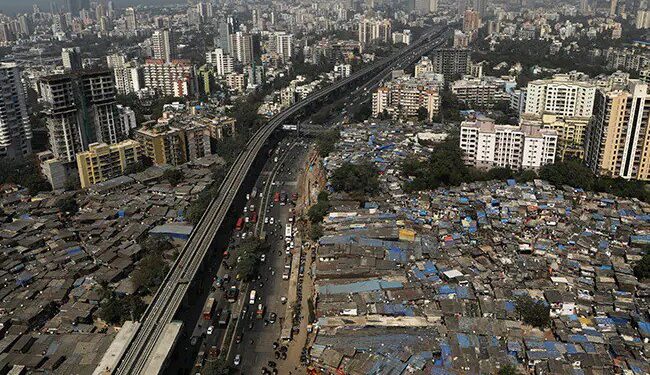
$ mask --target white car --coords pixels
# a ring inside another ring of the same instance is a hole
[[[264,218],[264,223],[267,224],[269,223],[269,218],[267,217]]]
[[[273,225],[274,223],[274,219],[272,216],[269,220],[269,224]]]
[[[207,335],[211,335],[213,333],[214,329],[214,327],[213,326],[209,326],[207,330]]]
[[[262,262],[265,262],[266,258],[265,254],[262,254],[260,258],[261,263]]]
[[[240,354],[237,354],[234,359],[234,362],[233,362],[235,366],[238,366],[240,363],[241,362],[241,358]]]

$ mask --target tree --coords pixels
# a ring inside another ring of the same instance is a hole
[[[497,375],[519,375],[519,372],[516,367],[510,364],[507,364],[503,366],[497,371]]]
[[[323,217],[327,214],[327,210],[329,209],[329,204],[325,202],[318,202],[318,203],[310,207],[307,214],[309,218],[309,219],[312,223],[316,223],[322,221]]]
[[[56,205],[59,210],[63,215],[70,216],[75,214],[78,212],[79,208],[75,198],[72,196],[66,196],[57,200]]]
[[[101,319],[110,324],[121,324],[127,320],[138,320],[141,316],[146,308],[145,304],[139,296],[135,295],[129,295],[122,297],[117,296],[111,291],[110,295],[106,298],[102,300],[99,315]]]
[[[524,322],[537,328],[544,329],[550,325],[550,307],[542,301],[533,300],[529,295],[524,295],[517,298],[515,302],[516,310]]]
[[[322,237],[324,232],[323,231],[322,225],[319,223],[312,223],[310,227],[310,239],[314,241],[316,241]]]
[[[143,157],[135,163],[132,163],[128,165],[127,166],[123,171],[123,175],[126,175],[138,173],[142,172],[152,165],[152,160],[147,157]]]
[[[101,307],[99,313],[100,318],[106,322],[110,324],[116,324],[122,322],[122,308],[119,302],[115,297],[112,297],[107,300],[101,302]]]
[[[428,119],[429,113],[428,115],[428,110],[424,107],[419,107],[417,111],[417,117],[419,121],[424,121]]]
[[[436,146],[427,161],[422,162],[417,160],[408,159],[402,163],[402,172],[407,175],[415,178],[405,186],[406,190],[417,191],[432,189],[442,186],[456,186],[470,179],[470,171],[464,163],[462,158],[462,154],[456,137],[451,137]]]
[[[317,197],[317,199],[319,202],[322,201],[329,201],[329,195],[326,190],[321,190],[323,191],[320,191]]]
[[[485,175],[485,179],[488,180],[504,180],[508,179],[513,178],[514,174],[514,173],[511,168],[507,167],[501,168],[502,167],[498,167],[494,168],[490,168]]]
[[[318,202],[310,207],[307,213],[309,220],[313,223],[317,223],[321,222],[326,214],[330,207],[329,202],[329,197],[326,191],[321,191],[318,195]]]
[[[355,122],[362,122],[369,118],[370,117],[372,113],[372,109],[370,104],[368,103],[364,103],[359,106],[359,108],[353,113],[352,117]]]
[[[207,360],[203,372],[206,375],[228,375],[231,373],[231,369],[227,364],[224,358],[220,357],[214,360]]]
[[[168,169],[164,171],[162,177],[169,182],[172,186],[176,186],[177,185],[184,180],[184,172],[181,170],[174,168],[170,169]]]
[[[540,170],[539,177],[557,186],[567,185],[575,187],[580,187],[586,189],[590,189],[593,184],[594,177],[592,172],[578,160],[569,160],[543,166]]]
[[[163,252],[169,250],[173,248],[173,244],[168,240],[164,238],[149,236],[140,242],[140,246],[142,247],[143,252],[147,254],[154,253],[159,252],[157,253]]]
[[[211,202],[212,198],[209,191],[203,191],[198,197],[198,198],[191,203],[188,208],[186,216],[188,221],[193,224],[198,224],[198,223]]]
[[[340,134],[338,130],[331,130],[326,132],[319,135],[316,140],[316,148],[320,156],[324,158],[328,156],[335,148],[336,143],[340,140]]]
[[[645,252],[647,253],[643,255],[642,259],[637,262],[633,269],[635,275],[639,280],[643,280],[650,279],[650,252]]]
[[[79,190],[80,188],[80,181],[76,178],[67,178],[64,184],[64,190],[69,191]]]
[[[373,164],[366,162],[358,164],[354,164],[347,162],[333,172],[331,179],[333,188],[338,191],[342,191],[359,195],[372,195],[378,192],[379,188],[378,173],[377,169]]]
[[[255,253],[244,252],[238,262],[236,267],[237,273],[243,281],[249,281],[253,279],[257,274],[257,269],[259,258]]]
[[[169,270],[169,267],[159,252],[153,252],[148,254],[142,259],[137,268],[133,273],[133,282],[136,289],[142,288],[149,293],[153,292],[162,282]]]
[[[51,187],[48,181],[42,176],[38,167],[38,160],[34,158],[24,159],[16,159],[2,158],[0,161],[0,184],[9,183],[13,183],[28,189],[30,195],[35,195],[43,191],[50,191]]]

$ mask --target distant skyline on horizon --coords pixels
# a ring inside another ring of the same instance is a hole
[[[42,12],[49,12],[51,1],[62,6],[65,0],[0,0],[0,13],[8,15],[14,15],[18,13],[31,13],[34,4],[38,5]],[[161,5],[186,3],[186,0],[113,0],[114,5],[118,8],[123,8],[128,6],[141,5]]]

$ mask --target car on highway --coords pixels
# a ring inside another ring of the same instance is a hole
[[[265,262],[266,259],[266,255],[264,254],[262,254],[260,258],[261,263],[262,262]]]
[[[242,335],[240,334],[238,335],[237,335],[235,339],[235,343],[237,344],[241,343],[242,339]]]
[[[274,223],[274,219],[272,216],[269,220],[269,224],[273,225]]]
[[[269,218],[267,217],[264,218],[264,223],[267,224],[269,223]]]
[[[273,313],[270,314],[269,321],[271,324],[275,323],[277,318],[277,314],[273,312]]]
[[[239,366],[239,365],[241,362],[241,355],[239,354],[238,353],[235,357],[233,362],[234,366]]]
[[[207,330],[207,335],[211,335],[212,334],[214,330],[214,326],[209,326]]]

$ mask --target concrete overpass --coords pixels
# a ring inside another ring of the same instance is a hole
[[[378,61],[363,69],[318,91],[269,119],[268,123],[256,132],[236,159],[223,182],[218,195],[210,204],[179,254],[140,320],[134,327],[122,349],[114,352],[119,353],[112,361],[112,365],[102,369],[98,368],[96,373],[115,374],[145,374],[148,369],[165,367],[160,362],[165,362],[167,353],[174,347],[175,339],[170,337],[172,320],[179,309],[188,290],[228,212],[249,170],[269,136],[289,118],[299,113],[306,107],[361,81],[366,83],[356,90],[368,89],[376,85],[394,69],[406,67],[424,54],[443,43],[447,33],[447,27],[437,27],[425,34],[415,42],[386,58]]]

